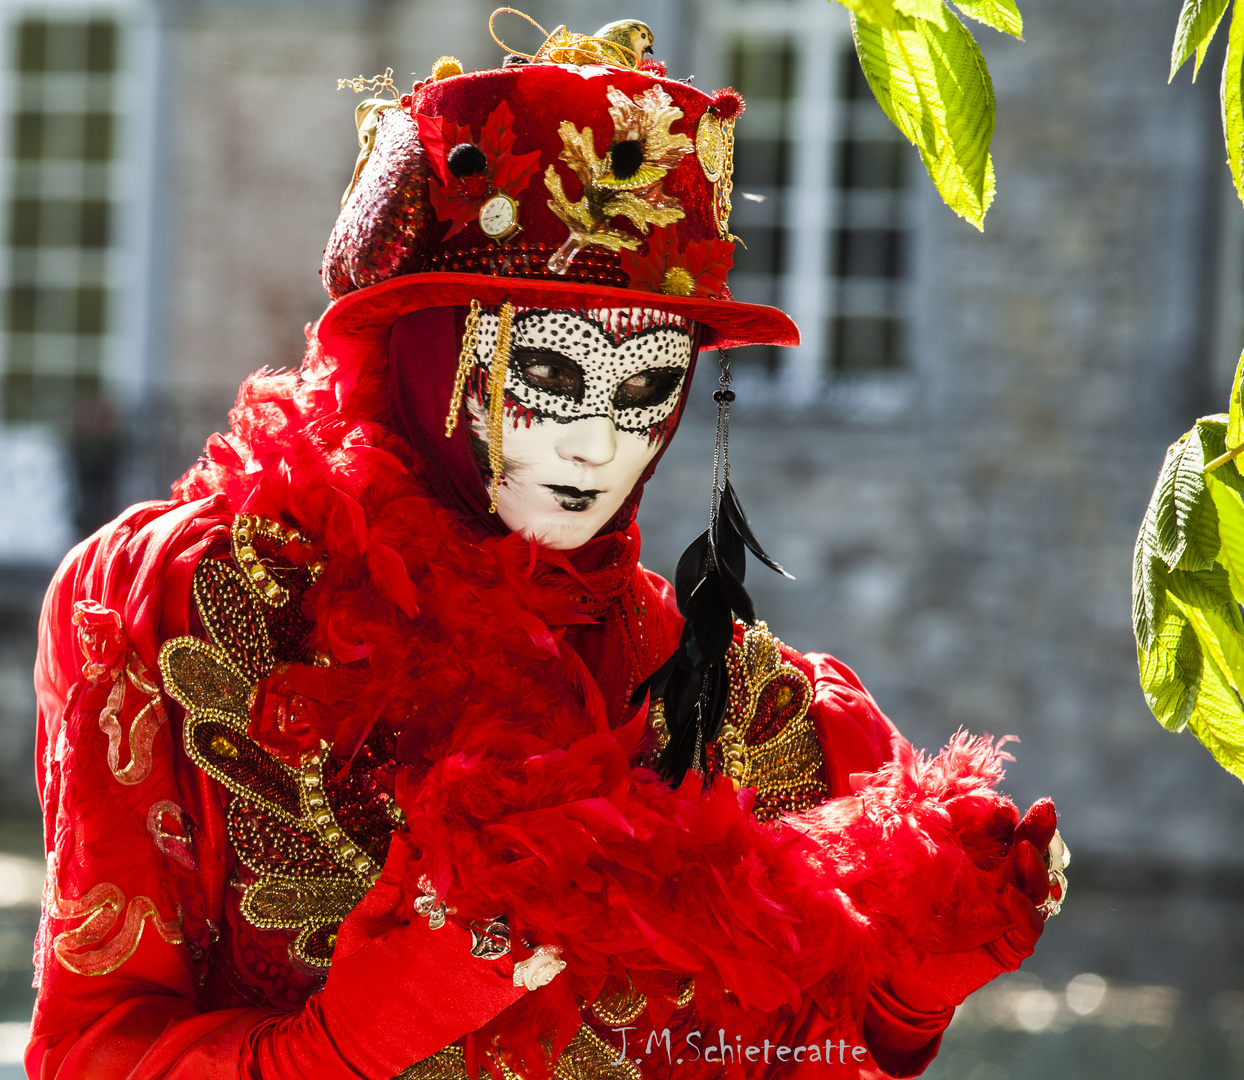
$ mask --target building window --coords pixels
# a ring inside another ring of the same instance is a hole
[[[789,392],[807,401],[834,382],[901,371],[906,365],[906,326],[910,188],[918,163],[914,151],[880,111],[858,66],[846,12],[821,0],[791,0],[781,5],[737,0],[712,7],[716,59],[702,53],[696,62],[715,82],[735,86],[748,104],[737,125],[732,230],[742,242],[736,250],[731,289],[738,300],[779,305],[790,313],[802,329],[803,345],[797,349],[751,348],[734,354],[739,367],[778,376]]]
[[[145,410],[152,381],[152,294],[159,283],[153,272],[152,210],[156,192],[155,151],[159,42],[157,10],[152,0],[12,0],[0,6],[0,137],[4,152],[0,170],[0,522],[0,561],[55,561],[68,543],[110,519],[124,500],[123,450],[146,430],[132,422]]]
[[[10,30],[7,294],[4,315],[6,345],[0,388],[0,413],[6,423],[46,422],[69,426],[81,404],[103,396],[107,337],[112,327],[114,261],[112,255],[116,197],[117,157],[117,79],[121,31],[115,17],[56,17],[34,14],[19,18]]]
[[[833,304],[829,330],[829,363],[840,375],[901,368],[904,363],[904,302],[908,232],[905,217],[909,176],[915,153],[880,110],[851,49],[840,64],[840,123],[835,142],[834,180],[838,213],[832,240]]]
[[[730,226],[740,242],[736,248],[731,290],[737,299],[755,303],[780,304],[780,280],[787,263],[785,209],[785,192],[790,183],[789,113],[795,86],[796,51],[790,37],[737,37],[731,44],[726,81],[744,96],[747,108],[736,128],[734,163],[735,208]],[[760,346],[740,351],[739,357],[771,372],[777,370],[779,359],[777,348]]]

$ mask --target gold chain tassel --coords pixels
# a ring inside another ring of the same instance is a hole
[[[500,309],[497,339],[488,379],[489,413],[487,429],[489,444],[489,463],[491,474],[491,498],[489,513],[496,513],[498,504],[499,488],[503,470],[502,437],[504,421],[505,383],[511,349],[511,326],[515,307],[507,300]]]
[[[445,423],[445,438],[451,437],[458,423],[466,381],[474,361],[478,337],[478,330],[481,314],[481,307],[478,299],[472,299],[466,321],[451,400]]]

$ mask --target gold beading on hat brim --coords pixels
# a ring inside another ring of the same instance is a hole
[[[384,342],[393,323],[405,313],[437,307],[468,306],[473,299],[485,306],[496,306],[511,300],[517,306],[575,310],[587,308],[646,308],[680,315],[703,326],[701,348],[736,348],[751,345],[797,346],[800,340],[798,328],[790,317],[777,308],[699,296],[679,296],[570,281],[508,277],[454,272],[432,272],[401,276],[343,295],[329,306],[317,324],[316,337],[330,354],[362,345]]]

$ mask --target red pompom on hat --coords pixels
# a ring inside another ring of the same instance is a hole
[[[735,246],[729,227],[733,125],[743,101],[732,89],[710,96],[647,63],[638,70],[601,64],[509,63],[500,69],[464,74],[455,61],[439,60],[433,75],[399,101],[366,101],[358,110],[363,154],[325,252],[322,275],[333,301],[318,325],[318,338],[331,352],[383,341],[396,318],[414,310],[470,303],[560,308],[637,307],[673,312],[703,325],[701,348],[798,344],[798,330],[788,316],[772,307],[734,302],[725,281]]]

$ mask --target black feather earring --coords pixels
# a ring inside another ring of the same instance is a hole
[[[690,768],[697,768],[707,776],[711,771],[707,747],[719,734],[730,691],[725,658],[733,639],[735,617],[750,626],[756,622],[755,608],[744,586],[747,549],[777,573],[791,577],[760,545],[729,480],[729,409],[735,398],[727,353],[719,350],[720,384],[714,396],[718,408],[713,482],[708,528],[689,545],[679,560],[674,581],[677,605],[685,621],[678,647],[670,658],[636,689],[632,702],[638,704],[648,693],[654,699],[662,699],[669,739],[657,766],[662,776],[678,784]]]

